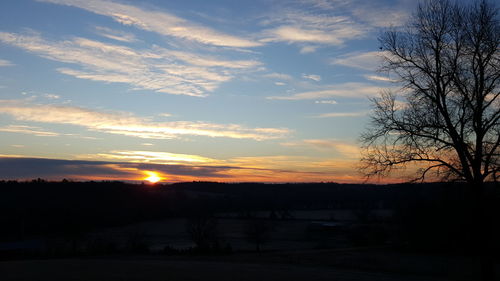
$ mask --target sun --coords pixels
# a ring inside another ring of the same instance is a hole
[[[143,180],[145,180],[151,183],[156,183],[162,180],[162,179],[158,174],[158,173],[150,171],[145,171],[145,173],[149,176]]]

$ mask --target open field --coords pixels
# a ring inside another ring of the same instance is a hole
[[[466,210],[468,205],[461,201],[462,193],[455,186],[431,185],[379,187],[369,186],[340,186],[333,184],[289,185],[230,185],[210,183],[196,183],[168,186],[149,187],[119,183],[4,183],[1,199],[4,208],[0,219],[7,228],[2,232],[0,246],[0,281],[89,280],[145,281],[150,280],[351,280],[440,280],[469,281],[478,280],[479,264],[468,247],[473,245],[467,238]],[[192,231],[195,226],[207,233],[200,242]],[[260,242],[256,242],[254,230],[263,225]],[[496,243],[492,249],[500,249]]]
[[[208,261],[179,261],[171,260],[117,259],[65,259],[61,260],[39,260],[0,262],[0,270],[3,281],[85,281],[89,280],[96,281],[203,281],[211,280],[226,281],[238,280],[242,281],[259,280],[291,281],[296,280],[376,281],[431,281],[446,280],[426,277],[414,277],[398,274],[343,269],[321,266],[308,266],[273,264],[247,263],[232,263]]]
[[[1,281],[82,281],[86,280],[99,281],[147,281],[234,280],[285,280],[289,281],[298,280],[374,281],[446,281],[470,281],[477,280],[477,264],[472,258],[431,255],[421,255],[395,252],[388,250],[365,247],[354,249],[283,251],[273,251],[260,253],[242,253],[216,256],[212,255],[168,256],[157,255],[141,256],[118,256],[59,259],[9,261],[0,262],[0,271],[2,275]]]

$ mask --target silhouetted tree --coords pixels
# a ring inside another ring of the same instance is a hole
[[[190,237],[200,251],[208,251],[211,247],[217,243],[218,234],[217,229],[217,220],[212,216],[205,214],[200,214],[191,217],[187,220],[186,229]]]
[[[448,180],[460,180],[468,183],[474,219],[478,224],[473,228],[477,230],[475,239],[482,250],[484,280],[492,279],[491,266],[487,266],[486,250],[491,239],[491,233],[488,229],[488,211],[485,207],[485,181],[496,180],[500,169],[500,100],[499,96],[500,64],[500,28],[498,8],[486,1],[478,1],[468,6],[440,0],[422,2],[406,27],[402,29],[392,29],[384,33],[379,39],[385,55],[385,63],[381,69],[396,75],[403,87],[399,93],[387,92],[373,100],[374,110],[370,127],[362,137],[365,153],[362,159],[363,170],[368,176],[385,175],[395,168],[415,164],[418,171],[418,178],[423,180],[429,173]]]
[[[252,219],[248,219],[246,224],[244,233],[248,242],[255,244],[256,249],[257,253],[261,251],[261,246],[267,242],[268,242],[270,233],[272,229],[270,223],[263,219],[256,218]]]

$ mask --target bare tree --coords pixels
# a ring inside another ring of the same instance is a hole
[[[474,213],[480,224],[477,238],[485,242],[480,248],[485,249],[490,238],[487,230],[486,211],[483,207],[485,181],[496,181],[500,170],[500,99],[499,94],[500,66],[500,28],[498,8],[486,1],[479,1],[467,6],[446,0],[422,2],[405,28],[386,31],[379,39],[385,55],[385,63],[381,68],[398,78],[402,85],[401,92],[384,92],[379,98],[373,99],[374,108],[370,127],[361,137],[365,149],[362,161],[362,171],[369,176],[384,176],[396,168],[411,166],[417,170],[417,178],[422,180],[432,175],[434,179],[457,180],[468,183]]]
[[[217,227],[217,220],[213,216],[206,214],[199,214],[188,219],[186,223],[186,230],[190,237],[196,245],[197,249],[201,251],[209,251],[212,246],[217,243],[218,234]]]
[[[272,228],[270,224],[267,220],[256,218],[247,220],[245,231],[244,233],[248,242],[255,243],[256,251],[260,253],[262,245],[268,242],[270,234]]]

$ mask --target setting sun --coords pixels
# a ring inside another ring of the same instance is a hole
[[[158,174],[158,173],[150,171],[147,171],[145,172],[148,176],[145,180],[151,183],[156,183],[162,180],[162,179]]]

